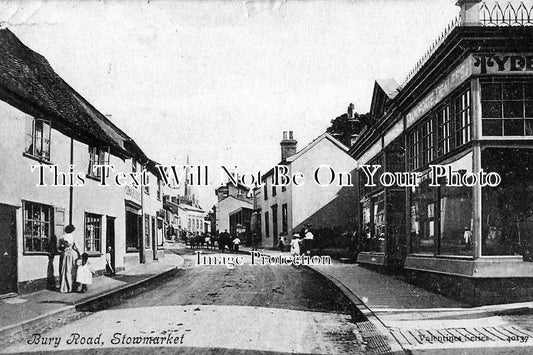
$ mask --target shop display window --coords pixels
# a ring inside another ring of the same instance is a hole
[[[472,188],[463,186],[458,187],[443,186],[439,187],[439,198],[440,202],[439,221],[440,229],[439,242],[439,254],[450,255],[464,255],[473,256],[473,221],[472,216]]]
[[[482,187],[482,255],[523,255],[524,260],[531,261],[533,234],[533,165],[533,149],[497,148],[487,148],[482,151],[481,159],[482,167],[486,172],[497,172],[501,177],[501,183],[496,187]]]
[[[435,246],[435,193],[434,188],[429,187],[429,180],[425,180],[420,183],[420,185],[411,189],[411,204],[410,208],[411,230],[411,252],[418,254],[434,254]]]

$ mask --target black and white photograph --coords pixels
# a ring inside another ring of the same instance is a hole
[[[533,354],[533,0],[0,0],[0,354],[465,354]]]

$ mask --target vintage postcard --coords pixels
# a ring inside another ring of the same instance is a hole
[[[307,0],[143,0],[60,1],[0,0],[0,353],[129,354],[146,353],[229,354],[533,354],[533,0]]]

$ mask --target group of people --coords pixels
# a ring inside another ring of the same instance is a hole
[[[242,242],[240,238],[238,236],[234,236],[234,238],[225,228],[225,231],[219,234],[219,235],[216,239],[216,240],[218,244],[219,251],[224,252],[226,246],[228,247],[229,251],[232,251],[239,252],[239,247]]]
[[[297,256],[305,254],[310,256],[313,246],[314,236],[309,227],[307,226],[301,230],[299,234],[294,234],[291,240],[290,245],[290,251],[292,256]],[[280,247],[281,251],[285,250],[284,249],[284,245]],[[280,240],[280,244],[282,243]]]
[[[59,290],[61,293],[74,292],[87,292],[88,286],[92,284],[92,278],[95,272],[89,261],[89,255],[86,253],[81,254],[74,240],[74,235],[75,227],[69,224],[65,229],[65,233],[60,240],[59,246],[60,256],[59,270],[60,280],[60,285]],[[106,274],[114,276],[115,272],[112,266],[111,257],[112,248],[108,246],[106,253]]]

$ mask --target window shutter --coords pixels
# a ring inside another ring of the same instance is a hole
[[[54,210],[54,231],[52,235],[52,239],[50,244],[51,248],[55,248],[55,252],[57,252],[57,248],[59,245],[59,240],[62,236],[64,234],[65,220],[65,209],[63,208],[55,207]]]

